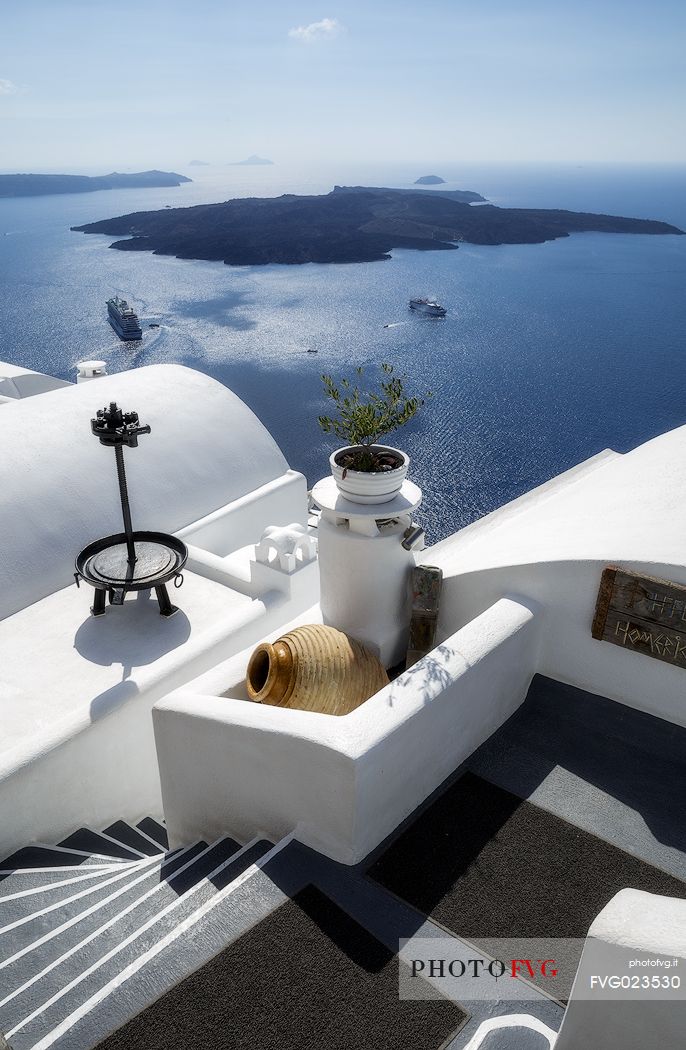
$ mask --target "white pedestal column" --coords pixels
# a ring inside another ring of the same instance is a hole
[[[333,478],[329,477],[316,484],[312,492],[313,500],[322,510],[318,530],[318,540],[322,614],[324,623],[334,626],[362,642],[375,653],[387,668],[398,663],[406,654],[411,609],[410,574],[415,564],[413,552],[402,545],[405,532],[412,523],[412,515],[421,502],[421,489],[407,480],[393,501],[381,504],[356,504],[344,498],[339,492]]]

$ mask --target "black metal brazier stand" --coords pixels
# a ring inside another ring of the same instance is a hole
[[[184,543],[176,537],[162,533],[146,531],[133,531],[124,463],[123,446],[137,447],[139,435],[151,433],[150,426],[140,426],[138,414],[134,412],[125,413],[112,401],[108,408],[97,411],[96,418],[91,420],[91,430],[103,445],[114,447],[124,527],[124,532],[95,541],[83,549],[76,558],[76,585],[82,579],[95,588],[95,599],[91,610],[94,616],[104,615],[107,595],[111,605],[123,605],[127,592],[155,588],[161,615],[168,617],[179,611],[170,601],[166,584],[173,579],[176,587],[182,586],[183,578],[181,571],[187,560],[188,552]]]

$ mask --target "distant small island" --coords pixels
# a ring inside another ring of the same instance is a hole
[[[190,178],[176,173],[153,170],[131,174],[113,173],[103,176],[92,177],[80,175],[46,174],[18,174],[0,175],[0,197],[32,196],[67,193],[78,193],[121,188],[171,187],[191,182]]]
[[[196,159],[189,162],[189,166],[202,166],[200,167],[210,166],[209,162],[201,160]]]
[[[445,184],[446,180],[436,175],[426,175],[420,177],[415,181],[415,185],[436,185]]]
[[[79,232],[121,236],[110,247],[124,251],[146,251],[188,259],[220,260],[229,265],[360,262],[388,259],[391,249],[454,250],[460,241],[480,245],[535,244],[586,231],[613,233],[681,234],[681,230],[664,222],[557,210],[505,209],[486,204],[473,208],[468,201],[484,199],[472,191],[416,190],[336,186],[330,194],[314,196],[284,195],[277,198],[253,198],[230,200],[224,203],[129,214],[72,228]]]
[[[245,159],[237,162],[232,162],[232,166],[262,165],[274,165],[273,161],[269,159],[263,158],[257,155],[252,155]]]

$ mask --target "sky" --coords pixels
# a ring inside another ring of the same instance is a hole
[[[194,158],[221,165],[257,153],[282,164],[329,162],[497,163],[686,162],[686,4],[672,0],[387,0],[279,0],[116,0],[3,0],[0,9],[0,171],[97,171],[184,166]]]

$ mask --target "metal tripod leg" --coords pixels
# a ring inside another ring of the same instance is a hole
[[[94,601],[91,610],[93,616],[100,616],[105,613],[106,603],[106,591],[96,587],[94,594]]]
[[[162,584],[163,585],[156,585],[155,590],[160,608],[160,613],[162,616],[169,617],[174,615],[179,609],[170,602],[166,585]]]

